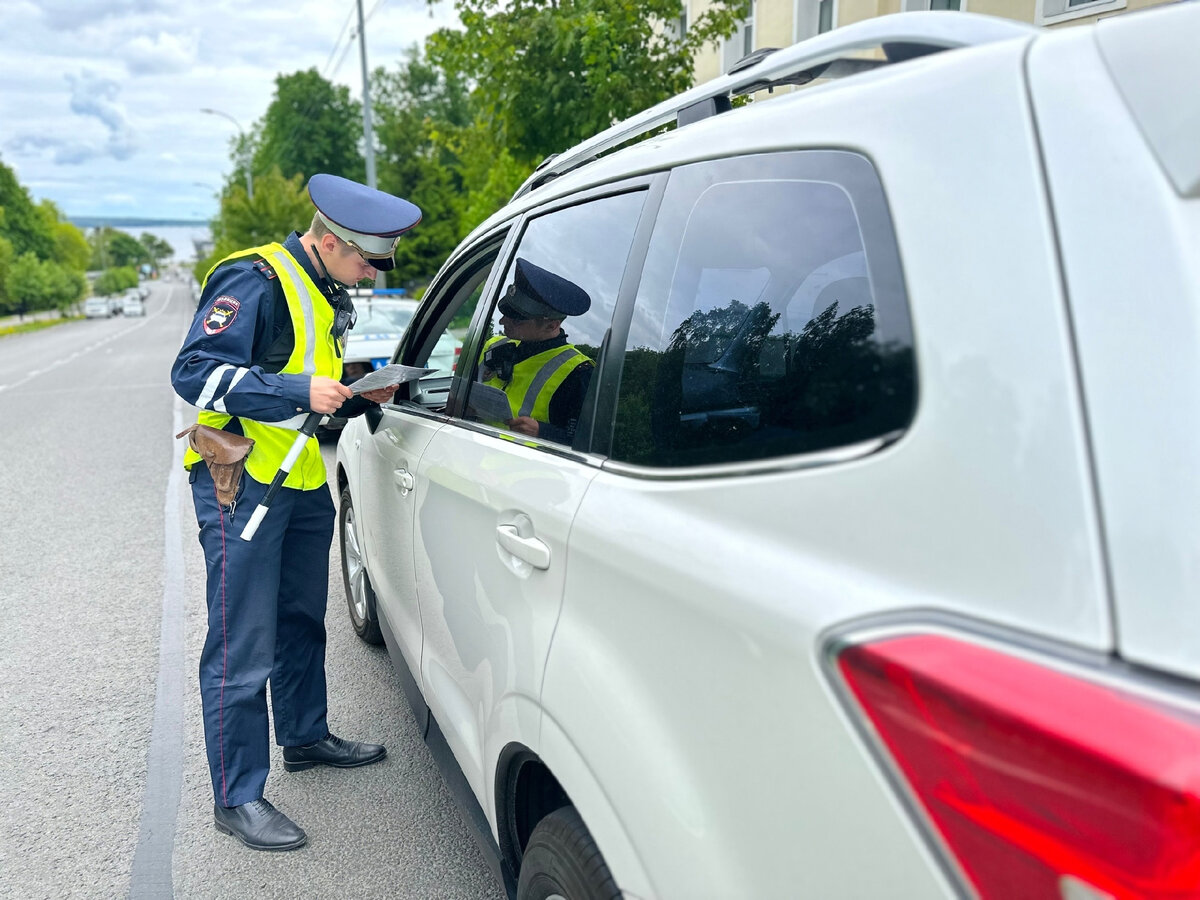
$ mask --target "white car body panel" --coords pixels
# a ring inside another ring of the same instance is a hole
[[[377,596],[412,672],[419,673],[423,638],[420,607],[414,574],[414,513],[417,499],[410,485],[421,456],[442,422],[408,414],[386,404],[382,409],[382,420],[373,433],[361,426],[362,416],[351,422],[357,426],[350,437],[344,435],[339,441],[339,450],[346,440],[355,441],[361,478],[371,486],[371,501],[360,504],[359,511],[365,555],[371,562],[369,571]]]
[[[413,528],[417,594],[420,599],[424,643],[421,671],[426,698],[482,807],[489,808],[494,784],[482,765],[491,732],[504,726],[493,720],[504,696],[540,696],[545,661],[561,605],[567,562],[567,539],[576,510],[595,469],[521,443],[449,425],[435,434],[419,460],[415,487],[416,517]],[[543,544],[550,551],[548,568],[537,569],[499,544],[498,529],[520,524],[521,538]]]
[[[851,150],[870,159],[888,201],[911,311],[919,399],[915,419],[900,438],[872,455],[815,465],[794,457],[753,475],[736,465],[695,478],[529,446],[520,436],[388,406],[375,433],[356,420],[337,451],[360,505],[369,568],[388,622],[497,841],[496,764],[513,744],[536,753],[580,812],[619,886],[632,898],[951,897],[962,887],[827,680],[820,655],[832,631],[882,615],[953,617],[1091,655],[1199,678],[1200,479],[1192,475],[1200,448],[1200,202],[1167,106],[1155,103],[1138,127],[1126,101],[1145,103],[1154,78],[1129,68],[1137,48],[1115,36],[1108,62],[1092,29],[1068,29],[907,62],[700,121],[566,173],[513,202],[474,233],[593,186],[707,159],[810,148]],[[1200,33],[1200,3],[1104,23],[1103,29]],[[545,542],[549,567],[535,570],[498,544],[497,528],[523,520],[522,537]],[[843,256],[823,277],[860,270],[860,261]],[[1196,117],[1174,124],[1199,147]],[[1133,79],[1126,97],[1113,81],[1113,65]],[[442,271],[475,250],[470,237]],[[1195,62],[1171,63],[1163,71],[1193,71]],[[398,470],[413,477],[397,498]]]
[[[1195,591],[1200,565],[1200,484],[1195,465],[1200,451],[1200,199],[1181,199],[1145,143],[1106,67],[1092,31],[1061,38],[1052,59],[1035,46],[1030,61],[1033,92],[1056,211],[1096,462],[1099,494],[1106,526],[1120,651],[1125,658],[1195,677],[1200,675],[1200,600]],[[1176,11],[1179,29],[1200,41],[1200,7]],[[1104,153],[1077,154],[1080,134],[1105,134]],[[1193,157],[1200,153],[1200,125],[1192,124]],[[1136,22],[1105,22],[1117,28]]]

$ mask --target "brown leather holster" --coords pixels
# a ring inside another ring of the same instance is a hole
[[[177,440],[188,434],[190,447],[201,456],[208,468],[215,485],[219,503],[225,507],[235,500],[244,470],[245,460],[254,446],[255,440],[202,424],[196,424],[176,435]]]

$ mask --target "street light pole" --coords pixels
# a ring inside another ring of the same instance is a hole
[[[248,200],[253,201],[253,185],[249,149],[245,134],[238,121],[230,114],[210,108],[201,108],[200,112],[225,118],[232,122],[239,132],[239,144],[245,172]]]

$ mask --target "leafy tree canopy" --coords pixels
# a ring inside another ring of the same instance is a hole
[[[125,266],[105,270],[97,278],[94,284],[94,290],[97,295],[117,294],[130,288],[136,287],[139,281],[138,274],[134,267]]]
[[[281,242],[294,230],[305,231],[308,227],[315,211],[306,191],[307,178],[300,174],[285,179],[277,166],[255,180],[253,201],[249,200],[245,188],[236,184],[229,187],[222,196],[220,211],[213,223],[214,250],[211,256],[197,262],[194,272],[196,279],[202,282],[213,264],[231,253],[273,242]]]
[[[329,173],[361,181],[365,178],[365,165],[359,148],[362,137],[361,103],[351,100],[347,86],[336,86],[322,77],[316,69],[277,76],[275,96],[255,130],[256,144],[253,155],[254,190],[257,198],[259,176],[277,167],[285,178],[301,175],[306,184],[308,177],[319,172]]]
[[[55,249],[53,258],[66,268],[76,272],[87,272],[92,255],[92,250],[84,234],[79,228],[68,222],[58,222],[53,229]]]
[[[149,232],[145,232],[140,235],[139,241],[146,250],[148,257],[157,268],[163,261],[171,258],[174,252],[174,247],[167,241]]]
[[[101,270],[118,267],[134,267],[149,260],[148,250],[138,240],[125,232],[109,226],[103,226],[92,230],[88,236],[88,242],[92,249],[91,262],[91,269]]]
[[[40,259],[31,252],[25,252],[12,261],[6,280],[6,290],[9,309],[20,313],[57,308],[64,312],[73,304],[83,297],[87,289],[87,279],[81,271],[73,271],[50,260]]]
[[[461,72],[473,81],[483,116],[497,141],[518,161],[535,164],[549,154],[561,151],[631,115],[691,86],[693,77],[693,57],[698,48],[732,34],[748,10],[749,0],[717,0],[691,24],[682,38],[661,26],[679,18],[679,0],[645,0],[637,4],[621,0],[455,0],[463,30],[443,29],[431,36],[428,43],[431,58],[448,71]]]
[[[444,72],[429,64],[415,46],[404,63],[392,72],[377,71],[373,80],[373,95],[377,100],[376,136],[381,148],[377,156],[378,188],[414,201],[422,210],[422,223],[401,240],[396,253],[397,267],[388,277],[401,285],[429,279],[463,236],[461,215],[464,203],[461,167],[454,150],[438,140],[438,134],[466,127],[471,120],[468,94],[462,78],[458,74]]]
[[[16,254],[33,253],[38,259],[51,259],[55,249],[51,223],[33,202],[26,188],[19,184],[13,171],[0,162],[0,235],[10,241]]]

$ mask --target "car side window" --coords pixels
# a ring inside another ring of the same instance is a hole
[[[646,194],[644,189],[594,199],[531,218],[522,232],[476,346],[480,347],[466,403],[466,418],[538,438],[571,445],[582,409],[595,385],[592,376],[610,326],[617,296]]]
[[[463,342],[498,255],[502,236],[493,238],[466,258],[456,269],[438,283],[420,303],[424,318],[413,346],[405,353],[403,342],[397,349],[393,361],[422,366],[436,370],[407,388],[408,398],[422,406],[440,410],[446,406],[450,397],[451,380],[461,364]]]
[[[915,378],[910,321],[894,236],[878,177],[864,156],[842,151],[811,151],[730,159],[681,167],[671,174],[651,240],[625,347],[611,453],[615,460],[654,467],[679,467],[759,460],[832,448],[895,432],[908,426],[915,408]]]

